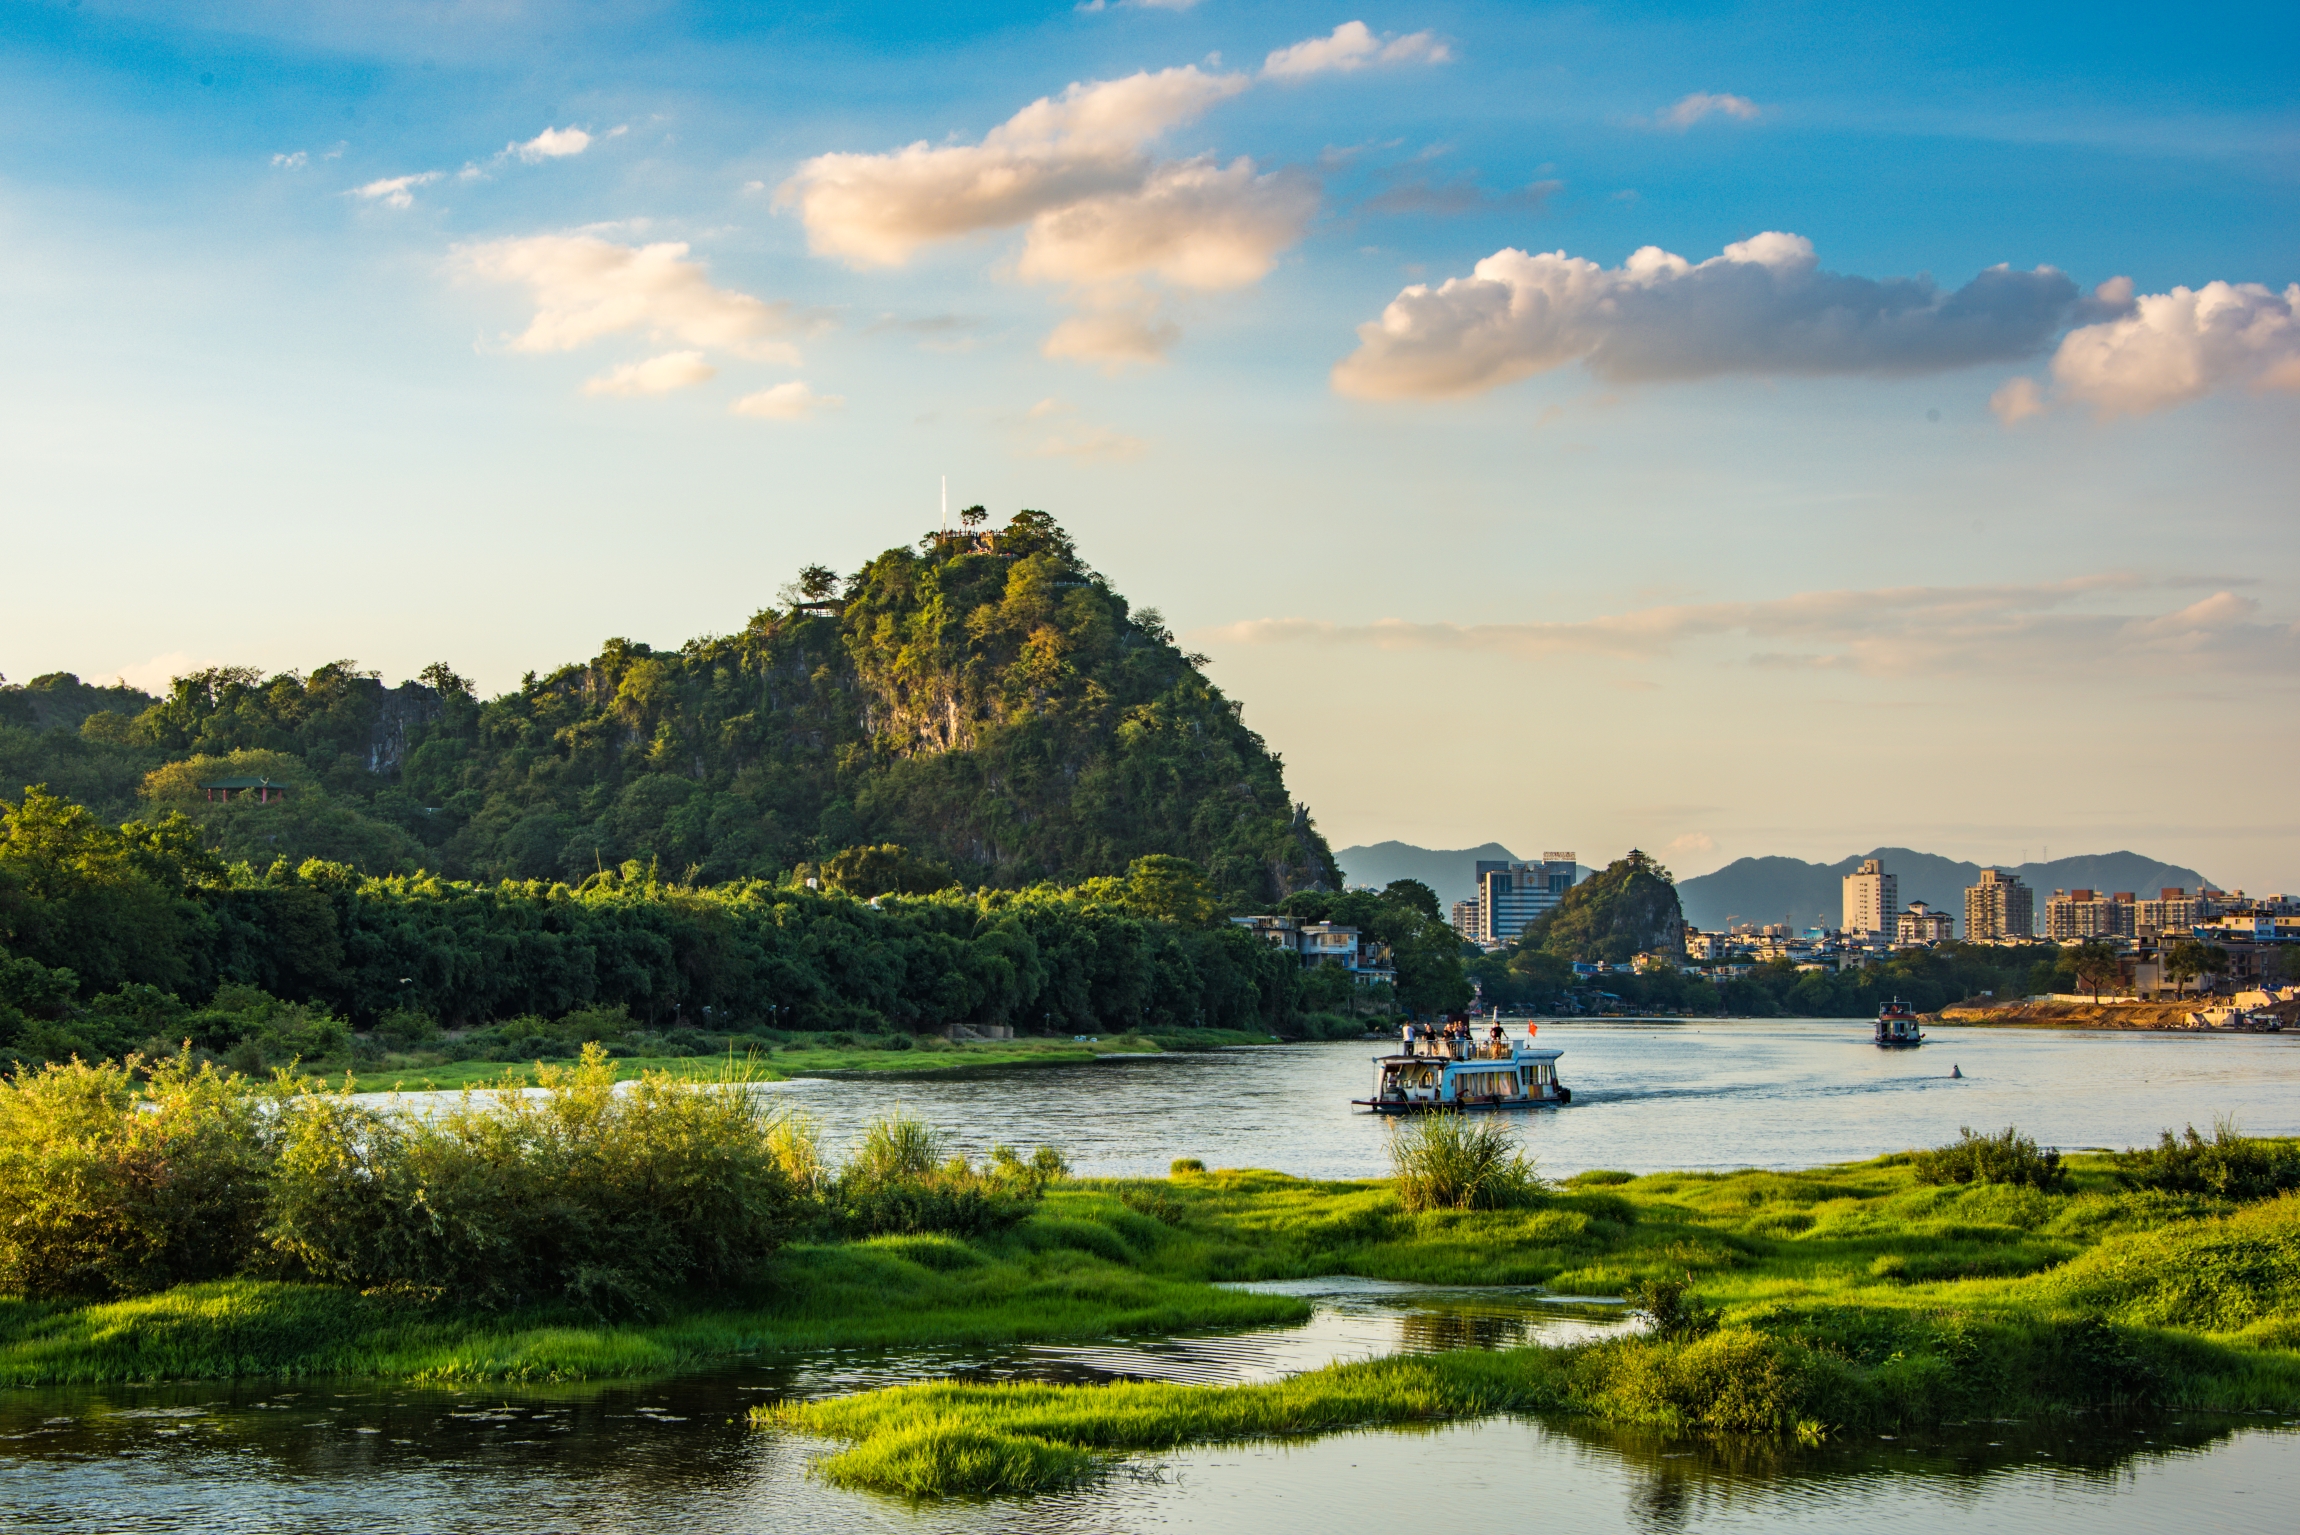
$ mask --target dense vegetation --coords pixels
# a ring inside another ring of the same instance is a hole
[[[1280,764],[1149,609],[1136,610],[1082,561],[1068,536],[1044,512],[1022,511],[997,533],[974,531],[886,552],[846,578],[816,566],[736,634],[698,638],[672,651],[614,638],[590,661],[527,676],[516,690],[485,702],[446,664],[394,688],[348,661],[266,678],[246,667],[211,668],[176,679],[161,699],[54,674],[0,691],[0,784],[45,784],[117,822],[150,807],[181,809],[228,858],[342,861],[365,873],[572,882],[633,860],[683,885],[777,878],[854,848],[897,844],[942,870],[943,882],[1005,887],[1118,873],[1147,853],[1192,859],[1227,903],[1266,906],[1299,889],[1340,884],[1328,847],[1287,795]],[[218,776],[266,776],[290,786],[285,805],[208,804],[197,783]]]
[[[647,1312],[680,1295],[738,1289],[755,1280],[788,1235],[993,1234],[1021,1222],[1065,1165],[1050,1147],[1027,1161],[1003,1146],[979,1168],[918,1121],[898,1116],[875,1124],[843,1167],[832,1168],[807,1121],[785,1116],[734,1072],[703,1083],[649,1073],[622,1085],[604,1051],[592,1045],[574,1067],[545,1068],[538,1091],[469,1094],[442,1112],[411,1116],[283,1076],[265,1085],[176,1058],[139,1077],[137,1062],[50,1065],[0,1083],[0,1293],[35,1299],[115,1299],[233,1277],[301,1281],[488,1312],[555,1304],[605,1316]]]

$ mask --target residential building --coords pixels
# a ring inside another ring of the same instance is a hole
[[[1863,860],[1856,872],[1843,878],[1843,929],[1849,934],[1875,935],[1889,939],[1895,933],[1898,910],[1897,877],[1884,871],[1878,859]]]
[[[1295,918],[1279,915],[1256,915],[1230,918],[1231,922],[1246,929],[1271,946],[1299,952],[1299,936]]]
[[[2205,888],[2192,895],[2181,887],[2165,887],[2160,890],[2158,898],[2138,903],[2137,926],[2141,932],[2162,935],[2185,935],[2193,928],[2234,910],[2245,909],[2258,910],[2262,903],[2245,901],[2242,892],[2231,893]],[[2272,910],[2284,899],[2279,896],[2271,896]]]
[[[1474,898],[1467,901],[1456,901],[1451,907],[1451,927],[1466,942],[1479,942],[1481,902]]]
[[[1472,941],[1489,944],[1510,943],[1519,938],[1527,927],[1555,906],[1574,885],[1579,867],[1574,851],[1547,851],[1539,862],[1480,860],[1475,865],[1478,890],[1476,926]]]
[[[1916,945],[1947,941],[1953,938],[1953,918],[1947,913],[1933,909],[1928,903],[1918,899],[1898,915],[1896,927],[1896,943],[1903,945]]]
[[[1990,942],[2031,939],[2034,935],[2034,893],[2015,875],[2000,868],[1983,868],[1977,883],[1965,890],[1965,932],[1968,942]]]
[[[2088,888],[2055,891],[2047,903],[2046,938],[2062,943],[2100,938],[2131,938],[2136,936],[2138,904],[2133,892],[2104,893]]]
[[[1365,935],[1355,927],[1330,923],[1298,924],[1293,918],[1275,915],[1232,917],[1231,922],[1253,933],[1265,943],[1298,954],[1305,965],[1337,964],[1348,970],[1360,984],[1394,983],[1395,979],[1394,957],[1390,946]]]

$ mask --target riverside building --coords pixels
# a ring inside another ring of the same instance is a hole
[[[1905,946],[1926,945],[1952,940],[1954,920],[1949,913],[1936,910],[1923,900],[1917,900],[1898,915],[1896,926],[1896,944]]]
[[[1977,883],[1965,889],[1965,933],[1968,941],[1978,942],[2031,939],[2034,935],[2034,894],[2017,876],[1999,868],[1982,869]]]
[[[2131,938],[2137,935],[2138,904],[2133,892],[2104,893],[2088,888],[2055,891],[2047,903],[2047,938],[2055,942],[2068,942],[2094,938]]]
[[[1849,935],[1890,939],[1895,935],[1898,912],[1897,877],[1884,871],[1879,859],[1862,860],[1857,871],[1843,878],[1843,931]]]

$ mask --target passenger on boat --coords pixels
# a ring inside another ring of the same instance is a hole
[[[1411,1056],[1415,1054],[1416,1023],[1409,1019],[1401,1024],[1401,1040],[1404,1054]]]
[[[1498,1059],[1507,1057],[1509,1053],[1505,1031],[1497,1016],[1491,1026],[1489,1033],[1490,1049],[1490,1057]]]

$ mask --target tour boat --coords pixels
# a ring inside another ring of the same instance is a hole
[[[1924,1036],[1920,1029],[1917,1014],[1913,1005],[1896,999],[1882,1004],[1875,1026],[1874,1041],[1880,1047],[1916,1046],[1923,1042]]]
[[[1529,1108],[1570,1103],[1571,1091],[1557,1081],[1555,1063],[1562,1050],[1535,1046],[1529,1041],[1508,1040],[1498,1046],[1486,1041],[1424,1041],[1421,1052],[1375,1056],[1376,1073],[1373,1097],[1352,1102],[1380,1114]]]

